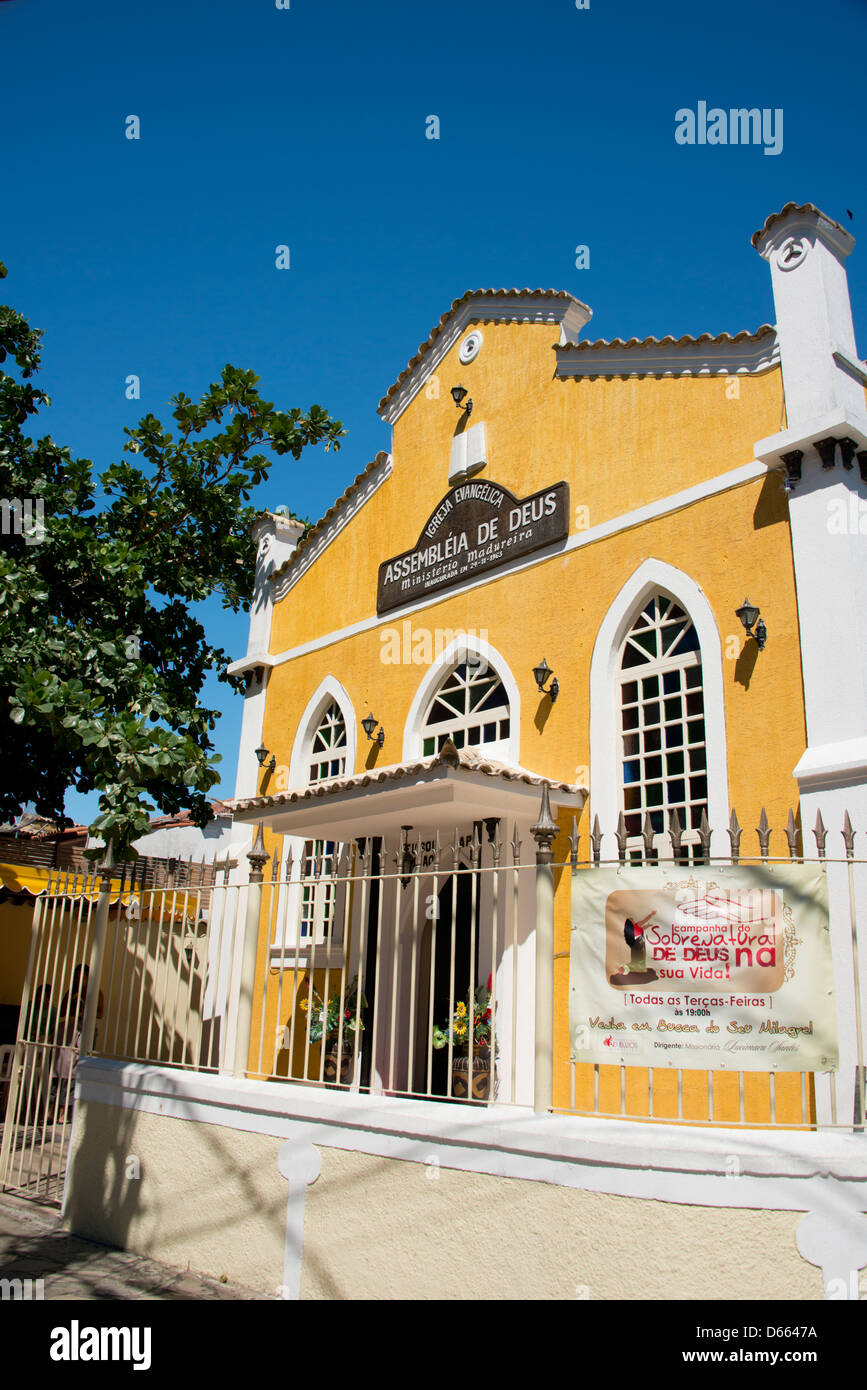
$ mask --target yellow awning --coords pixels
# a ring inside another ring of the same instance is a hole
[[[34,896],[39,895],[47,891],[52,872],[49,868],[31,865],[14,865],[5,863],[0,865],[0,881],[3,887],[13,892],[27,892]]]
[[[0,863],[0,884],[10,892],[19,893],[26,892],[35,898],[50,891],[59,896],[79,897],[83,894],[95,902],[99,893],[99,882],[91,877],[42,866]],[[120,881],[111,883],[111,901],[127,904],[134,898],[141,898],[141,889],[131,891],[127,886],[122,892]]]

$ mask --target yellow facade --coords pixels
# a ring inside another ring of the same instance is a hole
[[[388,661],[386,643],[397,628],[482,632],[522,686],[519,764],[542,776],[588,786],[590,763],[590,662],[600,625],[620,590],[643,562],[652,557],[684,573],[702,590],[712,610],[722,644],[729,801],[750,836],[764,806],[772,826],[782,827],[791,807],[798,814],[798,788],[792,774],[805,742],[797,605],[786,499],[778,473],[713,483],[754,460],[753,442],[781,428],[783,395],[780,369],[704,376],[562,377],[554,373],[559,324],[491,321],[482,314],[465,325],[484,333],[484,348],[469,365],[459,361],[457,340],[394,423],[393,472],[274,607],[269,652],[278,661],[270,672],[261,738],[279,765],[259,778],[259,792],[268,795],[284,791],[301,712],[326,675],[337,678],[349,696],[357,721],[372,708],[389,738],[384,750],[360,737],[351,774],[400,762],[407,714],[425,670],[424,661]],[[476,582],[375,620],[379,563],[412,547],[448,488],[447,467],[458,416],[449,389],[458,380],[470,391],[476,419],[485,422],[488,464],[480,477],[523,497],[564,480],[570,487],[570,550],[551,546],[512,571],[494,570]],[[555,1106],[571,1107],[567,997],[569,923],[568,876],[559,874],[556,901]],[[759,596],[772,639],[752,669],[743,669],[744,634],[733,611],[746,594]],[[291,1019],[294,987],[273,968],[266,1014],[254,1016],[253,1049]],[[800,1078],[778,1078],[776,1097],[777,1122],[796,1122],[801,1114]],[[768,1079],[747,1077],[746,1119],[761,1123],[770,1119]],[[684,1075],[684,1115],[706,1118],[707,1077],[697,1073]],[[557,675],[562,693],[554,705],[537,695],[529,672],[544,655]],[[646,1114],[647,1073],[635,1068],[628,1076],[628,1110]],[[676,1113],[673,1075],[656,1083],[655,1114]],[[620,1111],[618,1067],[600,1088],[600,1110]],[[737,1109],[737,1080],[727,1075],[716,1079],[715,1103]],[[578,824],[586,861],[594,809],[594,787]],[[590,1068],[578,1068],[576,1104],[587,1106]],[[556,861],[567,859],[570,816],[562,816]],[[695,488],[695,498],[674,507],[665,500]],[[660,514],[643,520],[631,514],[656,504]],[[262,933],[258,979],[267,966]]]

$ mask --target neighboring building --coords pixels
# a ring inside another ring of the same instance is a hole
[[[232,810],[222,801],[211,801],[213,819],[203,828],[195,826],[187,809],[175,814],[152,818],[148,832],[133,842],[133,847],[139,856],[164,863],[211,864],[231,858],[232,833]],[[100,842],[90,839],[90,846]]]
[[[96,892],[93,861],[84,855],[101,842],[90,837],[86,826],[78,824],[62,828],[42,817],[26,811],[15,824],[0,825],[0,1046],[14,1043],[30,942],[34,900],[51,889],[72,899],[88,883],[91,892]],[[188,811],[152,819],[148,834],[132,843],[139,858],[131,864],[117,866],[114,877],[117,894],[127,899],[144,886],[214,882],[214,861],[233,862],[231,846],[232,832],[231,812],[220,801],[211,802],[214,818],[204,830],[192,825]]]

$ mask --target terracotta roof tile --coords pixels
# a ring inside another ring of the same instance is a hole
[[[176,826],[180,827],[193,825],[190,809],[185,808],[174,814],[152,818],[147,831],[143,832],[141,838],[158,830]],[[211,800],[210,804],[214,817],[231,816],[231,806],[227,801]]]
[[[546,781],[552,790],[574,794],[587,790],[581,786],[543,777],[492,759],[488,759],[471,749],[456,750],[453,745],[447,744],[439,754],[411,762],[394,765],[378,770],[320,782],[305,788],[276,793],[272,795],[238,799],[229,803],[236,811],[260,810],[295,805],[327,797],[340,792],[397,782],[437,768],[460,768],[533,786],[540,786]]]
[[[312,527],[299,542],[294,552],[270,577],[272,581],[292,568],[297,560],[320,533],[336,513],[354,494],[375,468],[386,461],[390,455],[385,451],[380,451],[356,477],[344,492]]]
[[[703,343],[733,343],[745,340],[758,341],[768,334],[776,331],[774,325],[764,324],[754,331],[742,330],[734,335],[724,332],[715,336],[708,333],[703,333],[697,336],[686,334],[677,339],[669,334],[659,339],[653,336],[640,339],[634,336],[628,340],[618,338],[612,339],[582,340],[575,344],[562,345],[556,348],[558,353],[568,353],[607,348],[628,348],[671,345],[680,346],[697,345]]]
[[[482,289],[470,290],[456,298],[415,354],[379,403],[378,410],[382,411],[415,368],[429,351],[449,321],[462,304],[472,299],[493,299],[519,296],[544,299],[554,299],[582,304],[573,295],[566,291],[550,289],[510,288],[512,289]]]
[[[833,226],[845,231],[841,224],[832,219],[813,203],[798,204],[794,202],[789,202],[777,213],[769,215],[762,227],[754,233],[751,239],[751,244],[756,247],[759,241],[770,229],[773,225],[793,212],[800,213],[813,213],[818,215]]]

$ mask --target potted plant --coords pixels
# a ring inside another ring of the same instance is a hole
[[[443,1028],[434,1025],[431,1043],[435,1049],[442,1049],[452,1043],[452,1094],[454,1098],[486,1102],[490,1099],[491,1085],[491,976],[487,987],[479,985],[471,999],[469,992],[466,1000],[457,1001],[450,1022]],[[472,1037],[472,1077],[470,1081],[469,1045]]]
[[[362,991],[359,1001],[358,977],[356,973],[345,994],[340,991],[332,993],[325,1002],[306,977],[302,986],[301,1009],[308,1014],[308,1038],[311,1043],[325,1042],[327,1046],[324,1069],[324,1080],[330,1084],[340,1083],[346,1085],[351,1083],[356,1042],[355,1034],[365,1028],[359,1012],[367,1007],[367,1001]],[[338,1055],[342,1024],[342,1046]]]

